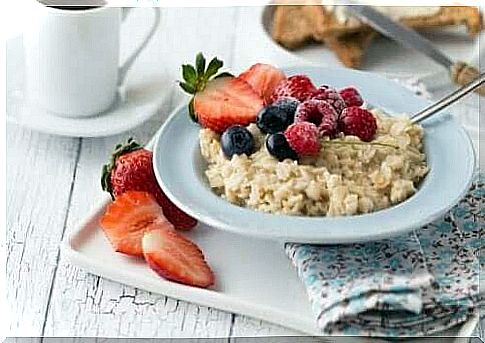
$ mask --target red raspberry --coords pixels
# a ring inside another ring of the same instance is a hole
[[[319,134],[318,129],[315,124],[308,122],[301,122],[290,125],[285,131],[284,135],[288,142],[290,146],[298,155],[303,156],[308,156],[317,155],[321,148],[321,144],[319,140]]]
[[[276,102],[279,99],[283,97],[291,97],[296,99],[299,101],[305,101],[316,89],[312,82],[307,76],[301,75],[294,75],[280,82],[273,92],[270,98],[270,103]]]
[[[325,100],[327,102],[334,108],[338,115],[343,111],[343,109],[347,107],[344,100],[335,89],[328,86],[322,85],[312,94],[311,99]]]
[[[310,122],[316,125],[321,136],[334,136],[337,132],[337,119],[338,115],[334,108],[327,102],[323,100],[318,100],[312,99],[304,102],[299,105],[295,114],[295,122]]]
[[[372,113],[362,108],[353,106],[355,107],[347,107],[342,113],[339,122],[339,127],[342,132],[346,135],[351,135],[356,136],[362,140],[367,142],[372,140],[377,130],[377,125],[376,120]]]
[[[363,98],[355,87],[350,86],[339,90],[339,93],[345,102],[346,106],[349,107],[355,106],[359,107],[363,105]]]

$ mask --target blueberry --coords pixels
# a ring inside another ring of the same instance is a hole
[[[298,156],[294,150],[290,147],[283,133],[276,133],[268,136],[266,140],[266,147],[269,153],[280,161],[282,161],[288,158],[293,160],[297,160]]]
[[[260,130],[264,133],[270,133],[270,134],[279,132],[284,131],[288,124],[288,116],[286,112],[281,110],[277,107],[273,105],[264,108],[257,114],[256,124]]]
[[[244,127],[239,125],[234,125],[225,130],[221,137],[221,148],[223,152],[226,157],[231,158],[234,154],[238,155],[245,154],[248,156],[253,152],[255,146],[254,141],[253,135]]]
[[[299,101],[293,98],[289,98],[288,97],[284,98],[281,98],[272,105],[277,107],[282,111],[286,112],[288,116],[288,126],[294,122],[294,117],[297,108],[300,103]]]

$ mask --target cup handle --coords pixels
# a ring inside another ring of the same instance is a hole
[[[144,49],[155,33],[160,23],[161,14],[160,12],[160,8],[156,7],[153,7],[155,13],[153,24],[150,30],[141,43],[133,52],[127,59],[119,69],[118,76],[118,86],[121,86],[124,82],[127,73],[132,66],[134,62],[143,49]],[[123,23],[130,12],[131,12],[132,8],[122,8],[122,21]]]

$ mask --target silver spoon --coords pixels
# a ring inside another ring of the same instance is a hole
[[[476,79],[465,85],[448,95],[443,98],[437,102],[425,108],[419,112],[415,114],[410,117],[412,123],[418,123],[424,120],[454,103],[466,95],[470,93],[485,83],[485,73],[481,73]]]

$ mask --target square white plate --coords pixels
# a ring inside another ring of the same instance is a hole
[[[164,280],[151,271],[143,261],[115,253],[98,224],[99,220],[109,199],[105,201],[78,226],[63,242],[62,251],[72,264],[100,276],[141,289],[194,303],[256,318],[286,327],[313,336],[321,335],[316,325],[305,290],[281,245],[276,242],[242,236],[214,229],[203,224],[186,234],[200,246],[216,275],[216,285],[210,289],[201,289],[187,286]],[[478,321],[478,317],[471,317],[469,321],[458,327],[441,335],[470,337]],[[443,342],[442,338],[435,341]]]

